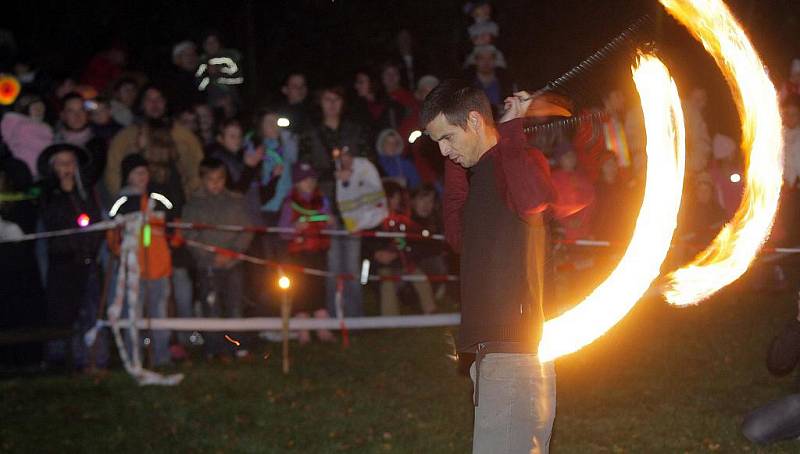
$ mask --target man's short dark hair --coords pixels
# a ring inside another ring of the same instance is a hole
[[[199,175],[202,179],[209,173],[219,170],[225,171],[227,178],[227,168],[224,162],[218,158],[210,157],[206,157],[200,162],[199,167]]]
[[[447,121],[466,130],[468,115],[472,111],[477,111],[483,118],[486,123],[493,126],[494,122],[491,103],[485,93],[481,89],[471,86],[467,81],[456,79],[449,79],[442,82],[431,91],[424,100],[420,116],[421,125],[425,127],[440,114],[444,114]]]

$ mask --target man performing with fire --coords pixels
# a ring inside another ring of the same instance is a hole
[[[448,80],[436,87],[424,101],[421,118],[427,134],[438,143],[442,154],[446,157],[444,208],[446,238],[455,251],[461,253],[461,324],[456,345],[460,354],[476,354],[470,372],[473,381],[475,410],[473,448],[474,453],[547,453],[555,412],[555,375],[553,363],[540,363],[536,353],[544,322],[542,306],[542,269],[546,234],[542,214],[554,197],[547,160],[540,151],[529,146],[523,130],[523,116],[570,115],[566,110],[538,99],[534,100],[524,91],[504,100],[506,110],[498,124],[493,120],[491,103],[482,91],[462,81]]]

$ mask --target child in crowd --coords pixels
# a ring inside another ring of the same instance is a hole
[[[252,150],[245,153],[243,128],[238,119],[229,119],[222,123],[216,136],[216,142],[207,148],[206,156],[218,159],[225,164],[228,175],[225,186],[230,190],[241,193],[246,193],[259,172],[258,166],[263,156],[263,151]]]
[[[419,233],[425,237],[443,233],[443,223],[441,217],[441,210],[436,189],[433,185],[423,185],[412,193],[411,202],[411,221],[419,229]],[[426,274],[443,275],[448,274],[448,268],[445,260],[443,244],[440,240],[429,240],[421,239],[410,244],[410,253],[412,262],[416,264],[420,270]],[[436,289],[435,297],[438,301],[443,298],[446,287],[444,283],[435,285]]]
[[[275,187],[273,195],[262,203],[261,210],[266,225],[273,226],[277,224],[283,201],[292,189],[292,174],[291,170],[298,158],[298,137],[288,129],[278,126],[279,115],[275,109],[265,109],[256,116],[256,124],[257,132],[252,142],[247,146],[260,151],[263,156],[260,185],[265,186],[274,180]]]
[[[224,249],[226,251],[212,252],[196,247],[190,248],[198,268],[200,294],[206,316],[237,318],[242,316],[242,268],[239,260],[232,257],[232,253],[241,253],[248,247],[252,239],[252,233],[209,229],[207,230],[186,230],[183,237],[213,247]],[[225,164],[217,158],[205,158],[200,164],[201,188],[191,196],[183,211],[183,220],[187,222],[214,224],[247,225],[249,221],[242,196],[225,188],[227,175]],[[209,357],[218,356],[224,361],[228,360],[227,354],[232,353],[232,345],[226,342],[220,333],[208,333],[204,335]]]
[[[417,265],[411,261],[411,247],[406,239],[396,238],[384,242],[373,254],[380,275],[411,274],[417,272]],[[408,214],[407,203],[407,194],[404,188],[394,181],[386,181],[384,186],[389,208],[389,215],[383,222],[382,230],[409,233],[420,233],[421,229],[413,222]],[[399,315],[398,286],[394,280],[383,280],[380,284],[381,315]],[[431,283],[427,281],[416,281],[411,283],[419,298],[421,308],[425,314],[433,313],[436,309]]]
[[[132,213],[140,213],[143,217],[144,232],[139,246],[138,259],[140,273],[139,298],[137,302],[128,301],[127,304],[132,304],[140,320],[146,311],[147,318],[166,318],[170,291],[170,277],[172,273],[172,261],[165,233],[166,212],[172,208],[172,204],[164,195],[149,192],[150,177],[147,160],[139,154],[132,154],[125,157],[121,164],[121,175],[124,186],[121,190],[109,213],[111,218]],[[163,330],[155,330],[149,336],[152,340],[152,361],[155,366],[162,366],[170,363],[169,341],[171,331]],[[111,251],[116,255],[120,254],[121,238],[118,230],[108,232],[108,240]],[[128,310],[123,308],[122,317],[127,318]],[[132,345],[128,345],[129,352]]]
[[[280,226],[295,229],[298,233],[289,237],[288,258],[290,262],[303,267],[315,269],[325,269],[326,253],[330,245],[330,237],[320,236],[320,231],[333,224],[330,202],[317,187],[317,174],[308,163],[296,163],[292,170],[292,179],[294,187],[285,200],[281,211]],[[323,278],[297,273],[294,277],[295,282],[292,306],[295,318],[308,318],[312,313],[315,318],[328,319],[329,314],[325,307],[325,282]],[[328,330],[317,330],[317,337],[324,342],[334,341],[334,335]],[[300,331],[300,344],[308,343],[311,339],[309,331]]]
[[[417,188],[420,183],[420,177],[411,159],[403,155],[403,139],[397,131],[393,129],[384,129],[378,136],[376,143],[376,148],[379,159],[379,163],[386,176],[396,181],[402,186],[412,190]]]

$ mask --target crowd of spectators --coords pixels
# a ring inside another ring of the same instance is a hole
[[[278,262],[358,276],[364,259],[371,260],[373,274],[453,274],[458,258],[442,241],[362,238],[358,233],[375,229],[428,235],[441,233],[443,160],[435,144],[420,134],[419,112],[422,101],[446,74],[426,74],[412,48],[410,32],[401,30],[397,51],[380,64],[357,69],[350,80],[310,88],[308,74],[287,71],[276,103],[253,105],[241,95],[244,85],[242,53],[226,47],[219,33],[211,32],[198,42],[184,41],[174,44],[170,70],[148,75],[128,71],[125,47],[116,44],[92,58],[75,76],[56,78],[21,55],[11,69],[23,88],[15,103],[1,113],[2,149],[0,156],[0,239],[22,234],[82,227],[129,213],[142,212],[152,219],[214,224],[293,228],[296,232],[277,235],[209,229],[174,230],[158,223],[140,254],[140,301],[128,301],[145,317],[237,317],[268,314],[276,307],[276,295],[267,289],[272,271],[184,244],[189,240]],[[113,296],[120,231],[86,233],[2,245],[2,323],[8,328],[43,325],[73,334],[48,341],[43,358],[49,365],[80,368],[108,366],[108,341],[102,333],[90,350],[81,339]],[[585,109],[601,112],[600,120],[530,138],[549,157],[558,197],[548,215],[555,240],[596,239],[624,245],[631,232],[644,187],[645,141],[640,108],[622,89],[604,95],[602,105]],[[703,246],[738,207],[741,195],[742,167],[736,139],[709,131],[704,114],[709,98],[701,87],[686,95],[688,166],[687,189],[678,239]],[[473,2],[464,10],[475,20],[466,33],[473,49],[464,58],[464,77],[483,89],[498,110],[514,88],[503,53],[494,44],[499,32],[489,2]],[[342,307],[336,307],[337,280],[294,273],[293,316],[325,318],[334,316],[357,317],[365,314],[362,285],[356,279],[343,280]],[[442,283],[418,282],[406,284],[388,280],[375,285],[380,315],[415,311],[428,314],[457,303],[458,292]],[[800,61],[796,61],[782,92],[787,154],[785,206],[795,207],[800,168]],[[593,253],[557,246],[550,251],[555,292],[564,291],[581,271],[610,266]],[[199,334],[159,332],[149,334],[152,364],[159,367],[180,359]],[[237,353],[218,333],[201,333],[207,355],[224,359]],[[3,362],[28,361],[42,350],[40,343],[3,347]],[[776,236],[794,242],[795,210],[785,209]],[[320,236],[322,229],[347,230],[348,236]],[[318,340],[330,343],[336,336],[325,330],[315,333]],[[312,333],[302,332],[300,343],[312,341]],[[562,103],[577,114],[570,99]]]

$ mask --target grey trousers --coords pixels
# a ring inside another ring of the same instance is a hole
[[[490,353],[481,361],[478,405],[475,409],[473,444],[473,453],[512,454],[530,453],[535,454],[548,454],[556,406],[556,378],[553,362],[541,364],[535,354]],[[475,382],[476,367],[474,362],[470,369],[471,379]]]

